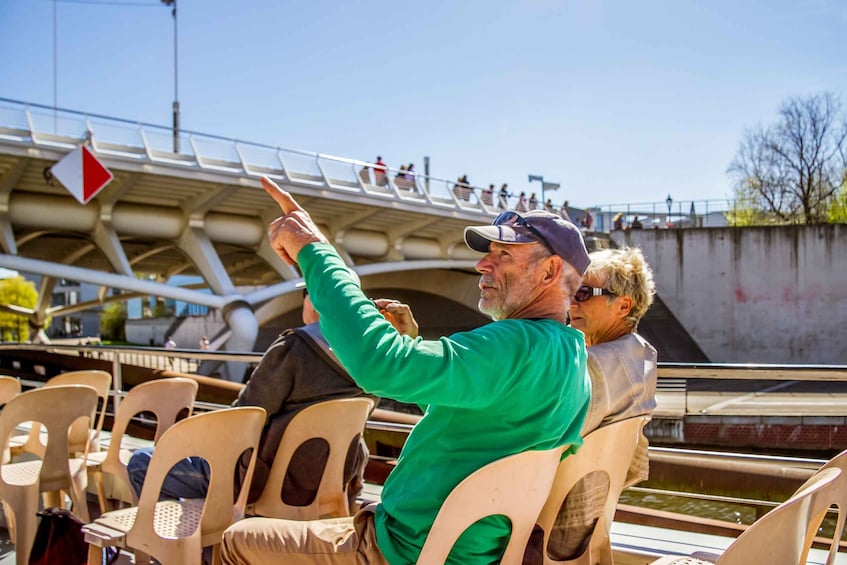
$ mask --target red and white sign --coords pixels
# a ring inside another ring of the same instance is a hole
[[[92,153],[85,145],[81,145],[58,162],[50,169],[52,173],[81,204],[85,204],[90,200],[113,179],[113,175]]]

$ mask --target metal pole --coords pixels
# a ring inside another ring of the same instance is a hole
[[[425,155],[423,159],[424,161],[424,174],[426,193],[431,195],[430,190],[430,157]]]
[[[178,89],[178,30],[177,7],[177,1],[173,0],[173,10],[172,12],[174,24],[174,91],[173,114],[173,145],[174,153],[179,153],[180,148],[179,137],[179,112]]]
[[[54,109],[54,134],[58,134],[58,70],[58,53],[57,22],[57,0],[53,0],[53,5],[53,52],[53,75],[54,83],[53,87]]]

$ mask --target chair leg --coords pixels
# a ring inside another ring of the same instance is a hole
[[[211,565],[222,565],[221,544],[215,544],[212,548],[212,561]]]
[[[20,507],[16,508],[9,505],[15,517],[15,536],[13,540],[15,545],[16,565],[28,565],[37,527],[37,518],[36,513],[38,510],[38,498],[36,493],[33,498],[26,497],[18,500]]]
[[[85,490],[83,479],[88,479],[84,469],[81,477],[72,477],[69,491],[69,495],[73,506],[73,513],[77,515],[82,521],[88,523],[90,519],[88,510],[87,497]]]
[[[104,473],[98,469],[90,472],[93,477],[95,484],[101,515],[109,510],[105,489]]]
[[[87,564],[92,565],[101,565],[103,561],[103,548],[99,546],[93,544],[89,544],[88,549]]]
[[[4,500],[2,503],[5,517],[8,534],[10,540],[14,540],[16,533],[15,520],[15,516],[13,510]]]

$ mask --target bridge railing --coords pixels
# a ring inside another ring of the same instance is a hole
[[[140,161],[243,177],[266,175],[290,184],[413,203],[428,207],[491,215],[499,213],[499,190],[495,190],[488,203],[483,201],[484,187],[462,184],[458,180],[451,180],[390,168],[378,179],[370,162],[290,148],[285,148],[185,130],[178,133],[178,150],[174,151],[173,131],[169,127],[0,98],[0,140],[70,150],[86,141],[101,156],[133,161]],[[610,232],[614,227],[614,218],[620,213],[626,226],[631,226],[637,217],[644,228],[718,227],[727,225],[726,213],[735,203],[730,200],[679,200],[670,202],[608,204],[590,207],[595,219],[591,231]],[[519,195],[509,193],[504,206],[512,210],[518,203]],[[574,221],[578,223],[584,214],[574,207]]]
[[[416,173],[411,179],[391,167],[383,179],[376,179],[370,162],[296,149],[278,147],[183,130],[179,135],[178,151],[174,151],[173,131],[167,127],[0,98],[0,141],[10,141],[65,150],[70,150],[87,141],[98,155],[133,161],[141,161],[240,176],[269,176],[290,184],[417,203],[421,205],[490,215],[495,213],[494,207],[485,207],[480,201],[481,187],[469,187],[465,197],[458,196],[453,188],[456,182]]]

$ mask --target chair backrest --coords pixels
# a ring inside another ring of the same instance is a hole
[[[735,540],[717,560],[715,565],[747,565],[753,563],[768,563],[803,564],[815,533],[842,483],[842,470],[836,467],[821,469],[787,500],[757,520]]]
[[[89,441],[94,442],[98,441],[104,423],[112,382],[112,377],[110,373],[100,370],[81,370],[62,373],[51,378],[43,386],[50,387],[78,384],[90,386],[95,389],[101,404],[99,414],[92,413],[93,418],[89,427],[84,427],[80,424],[75,425],[71,431],[69,449],[73,452],[83,452]],[[89,435],[89,428],[95,433]],[[97,407],[93,408],[96,412]]]
[[[484,517],[495,515],[503,515],[509,518],[513,530],[500,563],[508,565],[521,563],[526,545],[541,508],[549,492],[563,448],[542,451],[526,451],[497,460],[479,469],[467,477],[454,488],[443,503],[430,530],[417,562],[422,565],[444,564],[455,542],[468,527]]]
[[[21,384],[18,378],[9,376],[0,376],[0,405],[5,405],[14,397],[21,393]]]
[[[548,497],[539,515],[538,523],[544,532],[543,557],[545,564],[560,563],[612,563],[611,547],[609,534],[617,502],[624,485],[628,469],[634,456],[643,427],[649,420],[648,415],[619,421],[598,428],[585,436],[584,443],[575,454],[567,456],[560,463]],[[608,479],[608,489],[601,508],[580,508],[584,510],[599,512],[588,544],[580,555],[564,561],[557,560],[548,554],[548,545],[551,535],[555,537],[554,526],[567,496],[576,484],[592,473],[599,473],[601,478]]]
[[[42,460],[40,480],[43,484],[63,483],[69,479],[68,447],[69,443],[68,431],[76,421],[83,421],[87,424],[97,404],[97,393],[93,388],[85,385],[66,385],[32,390],[22,393],[11,400],[0,413],[0,437],[6,443],[19,424],[26,422],[37,422],[47,429],[47,443]],[[9,486],[1,477],[5,488]]]
[[[187,416],[191,416],[198,388],[197,381],[187,378],[175,377],[148,381],[134,386],[123,399],[115,416],[108,451],[102,465],[103,471],[124,476],[123,470],[124,466],[120,459],[121,441],[133,417],[142,412],[153,413],[156,417],[156,430],[153,442],[158,441],[162,434],[175,423],[178,416],[182,411],[187,411]]]
[[[176,423],[164,433],[157,444],[149,465],[139,500],[137,516],[132,528],[127,534],[127,540],[133,539],[131,545],[138,548],[146,539],[152,544],[162,543],[154,528],[154,513],[162,483],[174,464],[188,456],[202,457],[210,466],[210,481],[202,513],[200,531],[203,546],[218,544],[225,528],[243,517],[251,478],[257,454],[259,440],[267,412],[261,407],[239,407],[219,410],[193,416]],[[233,504],[233,489],[237,462],[242,453],[248,449],[252,450],[247,476],[237,498]]]
[[[838,478],[838,483],[833,490],[830,502],[831,506],[836,506],[838,511],[837,520],[827,561],[827,565],[835,565],[839,544],[845,528],[845,517],[847,517],[847,449],[834,457],[821,467],[815,474],[832,468],[841,470],[841,474]],[[806,550],[801,561],[806,562],[806,558],[811,542],[807,539]],[[801,488],[801,489],[815,479],[814,475]],[[814,537],[815,531],[810,531],[809,536]]]
[[[373,400],[364,397],[327,400],[307,407],[295,415],[286,427],[275,456],[267,480],[259,498],[250,507],[251,513],[267,517],[301,520],[317,519],[326,516],[340,517],[350,515],[344,472],[345,462],[350,445],[362,434],[369,414],[373,406]],[[293,506],[285,503],[282,498],[282,488],[289,465],[297,449],[305,442],[314,438],[320,438],[326,441],[329,447],[329,455],[316,496],[309,506]]]

